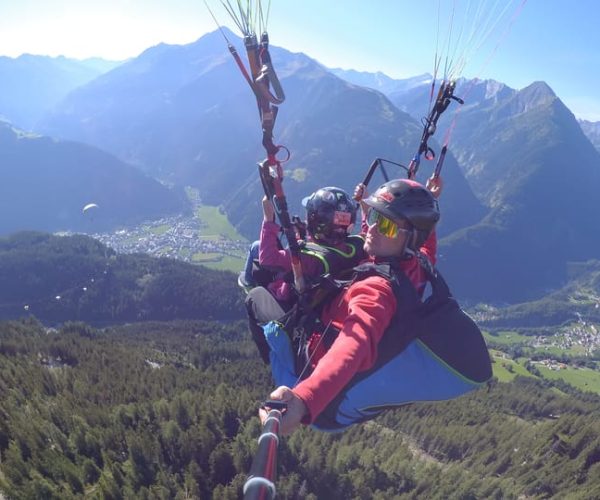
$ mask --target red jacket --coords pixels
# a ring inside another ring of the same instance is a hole
[[[396,299],[390,282],[382,276],[372,276],[354,283],[340,293],[325,309],[321,318],[324,325],[330,324],[340,331],[330,350],[325,351],[321,344],[314,354],[311,362],[314,370],[311,375],[296,386],[292,391],[306,403],[309,414],[306,423],[312,422],[350,381],[356,373],[367,370],[372,367],[377,357],[377,347],[396,310]],[[400,266],[420,294],[425,290],[426,276],[416,257],[401,261]],[[434,231],[420,250],[435,265],[437,242]]]

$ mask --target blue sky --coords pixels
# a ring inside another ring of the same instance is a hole
[[[471,28],[468,20],[477,16],[465,15],[467,8],[479,7],[490,12],[500,12],[500,7],[509,3],[511,9],[498,23],[496,29],[468,61],[461,75],[469,77],[492,78],[503,82],[514,88],[522,88],[535,81],[545,80],[578,117],[600,122],[600,3],[595,0],[527,0],[514,24],[509,20],[524,0],[272,0],[268,27],[272,43],[296,52],[303,52],[328,66],[369,71],[381,71],[393,77],[402,78],[432,71],[438,30],[438,11],[442,13],[439,32],[444,40],[453,6],[455,14],[453,43],[458,40],[456,33],[460,27]],[[80,58],[96,56],[117,60],[135,56],[145,49],[161,42],[178,44],[189,43],[216,27],[202,0],[0,0],[0,55],[15,57],[23,53]],[[218,0],[208,0],[221,23],[234,28]],[[501,33],[509,26],[510,30],[505,37]]]

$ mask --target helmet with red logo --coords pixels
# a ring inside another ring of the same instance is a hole
[[[385,183],[381,186],[371,195],[363,201],[367,205],[395,222],[408,222],[409,228],[417,230],[417,237],[413,245],[413,250],[420,248],[434,228],[440,217],[438,202],[428,189],[416,181],[405,179],[396,179]]]
[[[307,209],[307,229],[313,240],[319,243],[336,244],[344,240],[348,234],[350,227],[356,222],[357,203],[343,190],[336,187],[325,187],[318,190],[310,196],[303,199],[302,204]]]

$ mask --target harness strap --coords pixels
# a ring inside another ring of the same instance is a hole
[[[316,286],[324,283],[323,279],[325,276],[325,281],[342,278],[339,276],[347,271],[350,272],[354,266],[364,259],[365,255],[363,248],[364,240],[361,236],[355,235],[351,235],[347,237],[345,242],[348,248],[347,252],[334,247],[322,245],[312,242],[302,242],[300,246],[300,253],[318,260],[321,265],[321,271],[318,277],[308,281],[311,287],[307,287],[307,293],[312,293]],[[287,282],[293,282],[293,275],[288,273],[282,278]],[[342,287],[338,285],[338,291]]]

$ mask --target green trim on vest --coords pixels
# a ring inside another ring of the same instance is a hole
[[[318,252],[309,250],[305,248],[301,250],[301,253],[317,258],[321,263],[323,267],[323,273],[321,274],[328,274],[329,272],[329,264],[327,260],[324,255]]]
[[[363,258],[362,251],[362,247],[364,243],[363,237],[356,235],[351,235],[346,238],[345,244],[349,250],[346,252],[338,248],[319,244],[312,242],[307,242],[300,252],[306,255],[311,256],[317,259],[321,262],[323,269],[323,274],[330,274],[332,265],[328,258],[334,257],[333,264],[337,259],[336,255],[344,259],[354,259],[358,257]],[[342,267],[346,268],[351,268],[359,262],[352,262]],[[338,272],[340,269],[334,269],[334,272]]]

